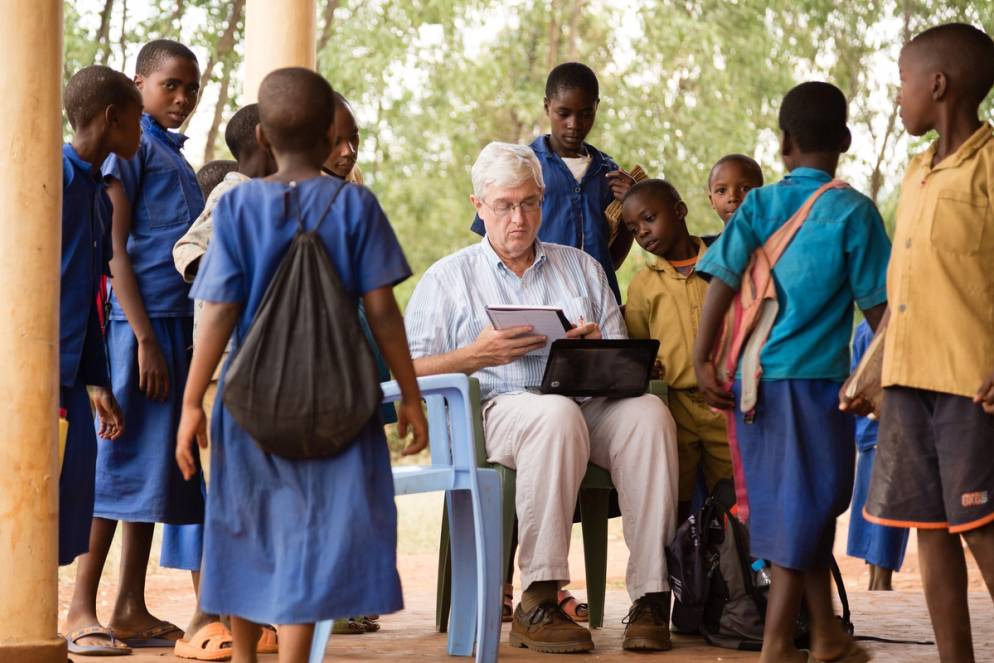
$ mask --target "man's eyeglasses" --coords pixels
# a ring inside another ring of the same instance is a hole
[[[529,198],[517,204],[513,204],[506,201],[500,200],[492,205],[482,198],[480,200],[496,214],[502,218],[510,216],[516,209],[520,209],[523,214],[530,215],[540,211],[542,206],[543,198]]]

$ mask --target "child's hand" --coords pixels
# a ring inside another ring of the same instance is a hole
[[[609,181],[609,186],[616,200],[621,201],[627,192],[635,183],[634,178],[622,169],[610,172],[606,176]]]
[[[197,471],[194,449],[194,440],[202,448],[208,448],[206,425],[206,417],[202,406],[192,406],[184,405],[178,429],[175,455],[176,461],[185,479],[189,480],[194,477]]]
[[[139,342],[138,353],[139,379],[139,390],[145,393],[149,399],[163,401],[167,400],[169,392],[169,379],[168,370],[164,356],[156,340]]]
[[[858,416],[867,417],[878,415],[872,402],[868,400],[858,393],[854,398],[850,398],[847,394],[852,376],[850,376],[842,386],[839,393],[839,410],[851,413]]]
[[[99,419],[100,425],[98,432],[100,438],[113,441],[121,437],[124,431],[124,419],[122,411],[111,390],[105,387],[92,387],[89,392],[91,404]]]
[[[654,363],[650,374],[650,378],[654,380],[662,380],[665,374],[665,370],[663,365],[661,361],[657,359]]]
[[[994,372],[992,375],[986,379],[974,397],[974,402],[982,405],[985,412],[990,415],[994,415]]]
[[[703,395],[707,403],[712,407],[721,410],[732,410],[735,404],[733,393],[721,387],[717,379],[714,363],[708,362],[703,364],[694,364],[698,382],[698,388]]]
[[[414,438],[402,452],[404,456],[416,454],[428,447],[428,426],[420,399],[413,401],[402,400],[398,405],[397,409],[398,417],[397,430],[399,437],[406,437],[410,428]]]

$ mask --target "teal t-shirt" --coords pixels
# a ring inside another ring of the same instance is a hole
[[[870,199],[851,188],[825,191],[773,269],[780,310],[761,356],[764,380],[801,379],[824,379],[842,382],[849,375],[849,344],[853,327],[854,301],[863,311],[886,302],[886,271],[891,247],[881,217]],[[827,172],[810,168],[797,168],[780,182],[750,192],[721,235],[698,264],[696,270],[720,279],[737,290],[751,254],[790,218],[817,188],[831,179]]]

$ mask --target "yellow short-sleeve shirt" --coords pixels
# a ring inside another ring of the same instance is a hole
[[[994,213],[991,202],[994,184],[994,127],[985,123],[953,154],[933,166],[935,146],[912,158],[903,181],[896,219],[896,228],[887,279],[890,319],[886,338],[883,371],[883,386],[898,385],[972,397],[994,369]]]
[[[693,366],[693,346],[698,330],[703,303],[708,284],[695,270],[685,276],[661,257],[635,276],[629,287],[628,298],[625,308],[625,319],[630,338],[646,338],[660,340],[658,357],[664,368],[663,380],[673,389],[687,389],[697,387],[697,381]],[[704,255],[706,248],[702,240],[695,237],[699,252],[698,259]]]

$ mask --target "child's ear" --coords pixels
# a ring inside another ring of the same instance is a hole
[[[103,114],[105,123],[108,126],[114,126],[120,123],[120,113],[118,107],[113,104],[106,106]]]
[[[680,220],[685,220],[688,213],[688,207],[684,201],[680,200],[675,205],[675,209],[677,216]]]
[[[255,132],[256,139],[260,146],[265,150],[271,154],[272,152],[271,146],[260,123],[256,125]]]
[[[781,130],[780,137],[780,153],[782,157],[791,154],[793,151],[793,141],[789,133],[785,130]]]
[[[544,97],[543,104],[544,112],[547,116],[549,113],[549,105],[550,101],[548,97]]]
[[[143,91],[144,78],[141,74],[136,74],[133,79],[135,84],[139,91]]]
[[[845,129],[845,134],[842,143],[840,147],[840,152],[844,153],[848,152],[851,146],[852,142],[852,136],[850,131],[847,126]]]
[[[948,88],[948,80],[946,74],[940,71],[941,72],[935,72],[932,77],[931,92],[933,101],[941,101],[947,92]]]

